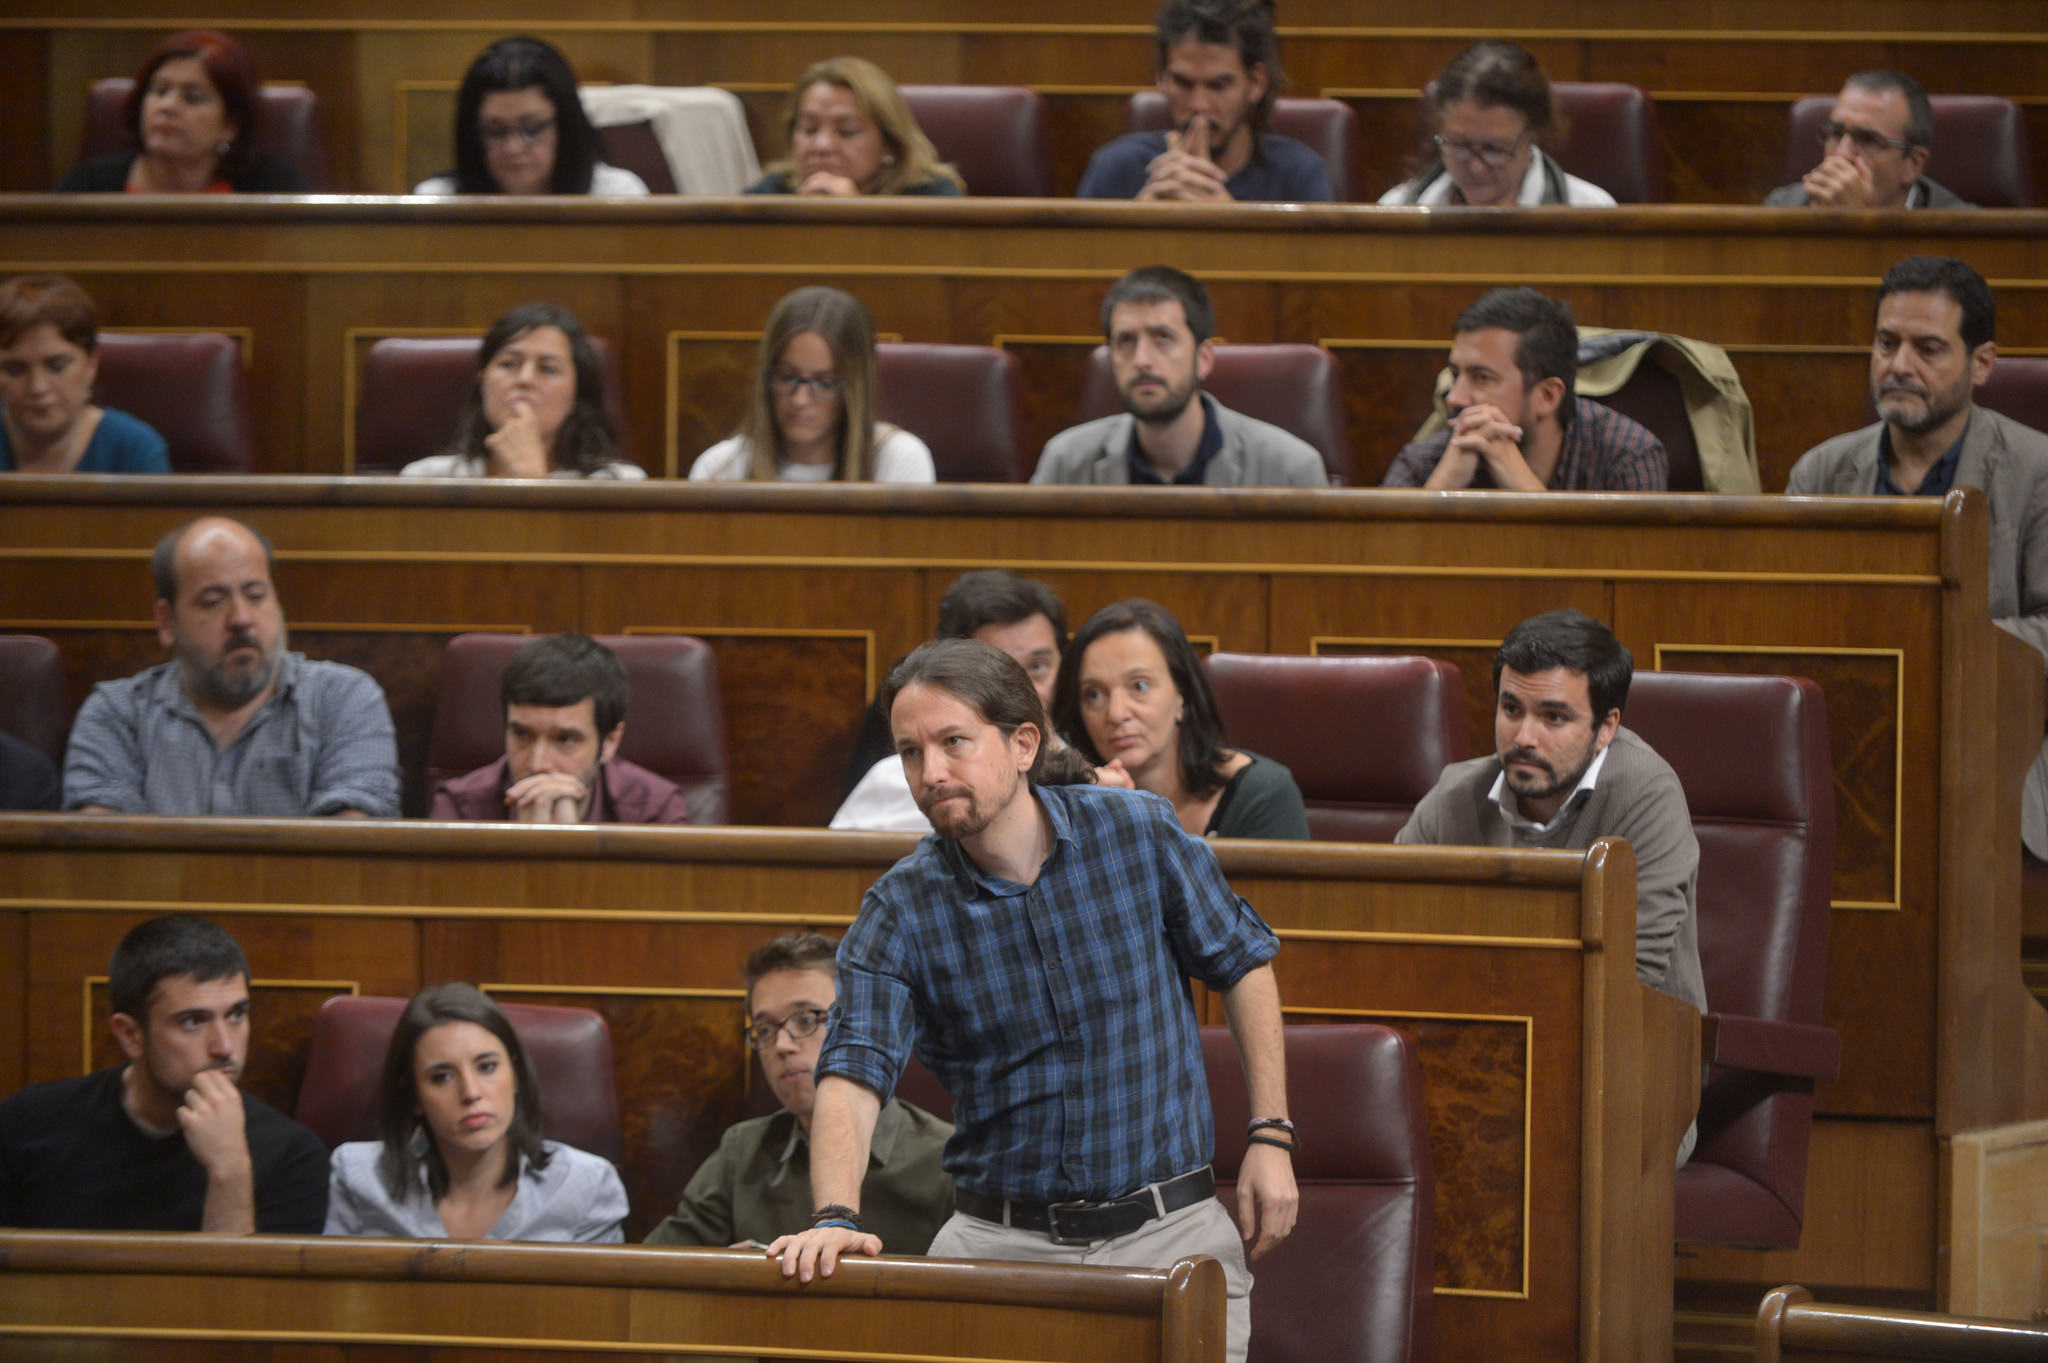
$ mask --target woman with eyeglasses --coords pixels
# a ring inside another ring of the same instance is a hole
[[[511,37],[492,44],[470,65],[457,97],[455,129],[456,170],[424,181],[412,191],[419,195],[491,194],[512,195],[571,194],[645,196],[650,191],[634,172],[606,164],[600,158],[600,140],[581,104],[573,71],[560,51],[536,37]]]
[[[749,406],[738,432],[701,453],[688,472],[691,480],[859,481],[929,483],[937,480],[931,452],[919,437],[874,417],[876,358],[875,328],[869,313],[859,299],[838,289],[808,285],[785,296],[774,308],[763,332]]]
[[[762,179],[747,188],[748,194],[789,194],[849,197],[865,195],[961,196],[965,188],[954,167],[940,162],[936,150],[917,124],[894,82],[875,64],[859,57],[838,57],[815,63],[800,76],[790,95],[784,117],[787,157],[770,165]]]
[[[1414,176],[1381,196],[1382,205],[1463,206],[1614,206],[1614,197],[1601,187],[1566,173],[1541,147],[1562,134],[1562,119],[1554,107],[1549,83],[1532,55],[1509,42],[1484,41],[1467,48],[1447,65],[1428,94],[1433,134]]]
[[[254,151],[260,84],[248,50],[230,35],[211,29],[188,29],[164,37],[145,57],[123,109],[123,124],[137,148],[90,158],[74,166],[57,185],[59,192],[297,194],[305,188],[296,169],[282,159]]]
[[[574,312],[544,301],[514,307],[495,322],[479,346],[476,375],[454,449],[407,464],[400,472],[404,476],[548,478],[645,479],[645,470],[624,458],[606,405],[603,360]]]
[[[379,1140],[342,1143],[332,1154],[326,1235],[366,1237],[621,1242],[629,1203],[616,1168],[602,1157],[544,1138],[540,1088],[521,1039],[501,1010],[472,984],[450,983],[424,988],[410,1000],[393,1031],[379,1082]]]

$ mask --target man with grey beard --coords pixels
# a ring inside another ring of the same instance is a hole
[[[1988,605],[1993,621],[2048,656],[2048,435],[1974,403],[1974,393],[1989,377],[1997,361],[1995,299],[1985,280],[1967,264],[1948,257],[1911,257],[1888,270],[1878,292],[1870,373],[1871,397],[1881,420],[1872,426],[1828,440],[1801,456],[1790,474],[1787,492],[1796,495],[1944,495],[1955,486],[1979,488],[1986,496],[1990,523]],[[2023,787],[2022,834],[2027,851],[2048,860],[2048,744],[2038,752]]]
[[[163,536],[153,553],[157,633],[173,659],[127,679],[97,684],[74,722],[64,769],[64,808],[86,812],[179,815],[395,817],[399,811],[399,779],[393,723],[377,682],[358,669],[286,651],[286,623],[272,583],[275,556],[267,539],[248,525],[222,517],[201,517]]]

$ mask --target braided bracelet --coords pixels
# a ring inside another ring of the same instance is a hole
[[[858,1232],[862,1230],[857,1213],[854,1209],[843,1204],[828,1204],[813,1210],[812,1228],[821,1228],[829,1226],[849,1229]]]
[[[1295,1152],[1297,1147],[1294,1142],[1281,1140],[1268,1136],[1256,1134],[1247,1135],[1247,1143],[1253,1145],[1263,1145],[1286,1150],[1291,1154]]]
[[[1272,1129],[1283,1130],[1292,1137],[1297,1135],[1295,1126],[1289,1119],[1277,1117],[1262,1117],[1252,1119],[1248,1125],[1248,1132],[1254,1133],[1264,1129]]]

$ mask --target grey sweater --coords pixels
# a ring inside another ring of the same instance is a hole
[[[1395,838],[1398,843],[1583,850],[1600,836],[1622,836],[1632,843],[1637,860],[1636,970],[1640,982],[1707,1011],[1697,940],[1696,887],[1699,853],[1683,791],[1672,768],[1640,738],[1624,727],[1617,730],[1592,791],[1579,807],[1539,835],[1510,825],[1488,794],[1503,770],[1496,755],[1450,765]]]

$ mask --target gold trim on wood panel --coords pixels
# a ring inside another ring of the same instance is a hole
[[[81,1034],[82,1042],[80,1074],[90,1074],[93,1070],[93,1055],[95,1031],[93,1015],[92,992],[95,986],[109,984],[109,975],[86,975],[83,980],[81,1000]],[[258,988],[317,989],[345,991],[350,996],[359,995],[361,986],[358,980],[321,980],[266,978],[252,978],[247,981],[252,994]]]
[[[586,995],[628,997],[659,997],[733,999],[745,999],[747,990],[734,988],[701,988],[575,985],[501,982],[479,982],[477,988],[486,994],[505,993]]]
[[[731,911],[612,910],[574,907],[547,908],[468,906],[381,905],[352,903],[299,903],[133,899],[114,901],[101,897],[86,901],[43,897],[0,897],[0,909],[35,910],[44,908],[85,913],[183,912],[278,916],[356,917],[381,919],[488,920],[578,923],[605,922],[672,924],[718,923],[772,926],[852,923],[854,914],[779,914]]]
[[[1313,635],[1310,639],[1309,648],[1311,656],[1321,656],[1322,645],[1378,645],[1473,648],[1497,648],[1502,641],[1498,638],[1472,638],[1396,636],[1343,636]]]
[[[251,368],[254,358],[254,328],[246,325],[229,325],[213,326],[194,324],[177,326],[102,326],[98,328],[99,334],[142,335],[175,335],[222,334],[234,340],[245,372]]]
[[[704,627],[643,625],[626,627],[622,633],[631,636],[665,636],[684,635],[701,638],[748,638],[753,637],[782,638],[854,639],[864,642],[864,662],[866,693],[870,702],[874,698],[877,681],[877,636],[875,631],[858,629],[736,626]]]
[[[460,89],[460,81],[438,80],[400,79],[393,87],[393,159],[391,184],[396,186],[396,193],[402,195],[409,193],[411,186],[408,181],[406,161],[410,145],[407,97],[415,93],[438,92],[453,94]],[[373,31],[376,26],[369,24],[349,25],[348,27],[366,32]],[[503,25],[491,25],[497,29]]]
[[[1519,1023],[1523,1027],[1525,1042],[1524,1066],[1526,1078],[1523,1119],[1524,1161],[1522,1173],[1522,1240],[1521,1249],[1522,1283],[1519,1293],[1492,1289],[1449,1288],[1432,1285],[1432,1295],[1514,1300],[1529,1299],[1530,1245],[1532,1232],[1531,1189],[1533,1152],[1533,1112],[1535,1105],[1536,1072],[1534,1062],[1534,1016],[1363,1008],[1318,1008],[1308,1005],[1282,1006],[1283,1015],[1290,1012],[1310,1015],[1401,1018]]]
[[[1385,931],[1365,931],[1306,929],[1273,929],[1276,935],[1285,940],[1347,942],[1367,942],[1432,946],[1481,947],[1504,947],[1577,951],[1584,947],[1578,938],[1565,938]],[[1250,878],[1240,877],[1248,884]]]
[[[1895,666],[1895,712],[1894,784],[1892,856],[1893,895],[1891,901],[1831,900],[1830,908],[1842,910],[1900,912],[1903,893],[1902,869],[1904,761],[1906,726],[1904,650],[1896,648],[1832,646],[1675,644],[1653,643],[1652,667],[1656,671],[1665,671],[1665,654],[1720,653],[1755,655],[1818,655],[1892,658]]]

